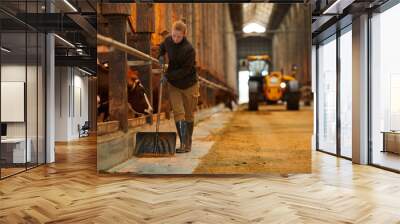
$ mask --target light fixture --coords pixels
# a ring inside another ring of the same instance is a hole
[[[285,82],[281,82],[280,85],[280,86],[282,89],[286,88],[286,83]]]
[[[90,76],[93,75],[93,74],[85,70],[78,67],[78,71],[79,70],[84,73]]]
[[[3,51],[7,53],[10,53],[12,51],[4,47],[1,47],[1,51]]]
[[[337,0],[331,4],[328,8],[324,10],[322,14],[326,15],[327,14],[342,14],[344,9],[353,3],[356,0]]]
[[[260,73],[264,76],[268,74],[268,71],[266,70],[264,70]]]
[[[73,48],[75,48],[75,45],[74,45],[70,42],[60,36],[56,34],[53,35],[58,38],[60,40],[69,46]]]
[[[243,28],[243,32],[246,33],[265,33],[266,31],[266,30],[265,26],[261,25],[258,23],[253,22],[251,23],[246,24]]]
[[[67,0],[63,0],[65,4],[67,4],[74,12],[78,12],[78,10]]]

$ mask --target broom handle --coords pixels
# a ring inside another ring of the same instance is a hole
[[[158,107],[157,119],[156,128],[156,132],[158,136],[160,121],[160,117],[162,101],[162,96],[163,84],[160,80],[159,96]],[[162,71],[161,78],[162,79],[164,75],[164,74]]]

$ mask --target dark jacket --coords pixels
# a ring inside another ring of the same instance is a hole
[[[195,65],[195,50],[189,42],[185,36],[180,43],[176,44],[173,41],[171,36],[168,36],[160,46],[160,56],[164,56],[167,52],[169,61],[166,77],[169,83],[174,86],[181,89],[186,89],[194,85],[197,81],[197,77]]]

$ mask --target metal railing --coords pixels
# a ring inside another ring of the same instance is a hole
[[[128,45],[115,40],[109,37],[104,36],[100,34],[97,34],[97,38],[98,42],[108,45],[112,46],[117,49],[125,52],[132,55],[140,58],[144,60],[153,62],[159,64],[159,60]],[[199,76],[199,81],[205,85],[212,88],[221,89],[226,91],[230,91],[229,88],[228,88],[224,86],[208,80],[203,77]]]

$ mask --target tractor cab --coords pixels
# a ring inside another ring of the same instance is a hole
[[[271,61],[269,55],[262,55],[258,56],[247,56],[248,64],[248,68],[250,72],[249,83],[249,110],[258,110],[258,106],[259,102],[265,102],[268,104],[276,104],[280,102],[286,102],[287,108],[289,110],[298,110],[300,97],[299,86],[298,82],[295,77],[297,69],[293,69],[292,74],[285,74],[281,71],[270,71],[271,65]]]
[[[270,57],[267,55],[258,55],[256,56],[248,56],[247,59],[248,65],[248,69],[250,73],[249,82],[249,110],[258,110],[258,103],[266,100],[263,94],[264,90],[264,77],[269,74],[271,66]]]

